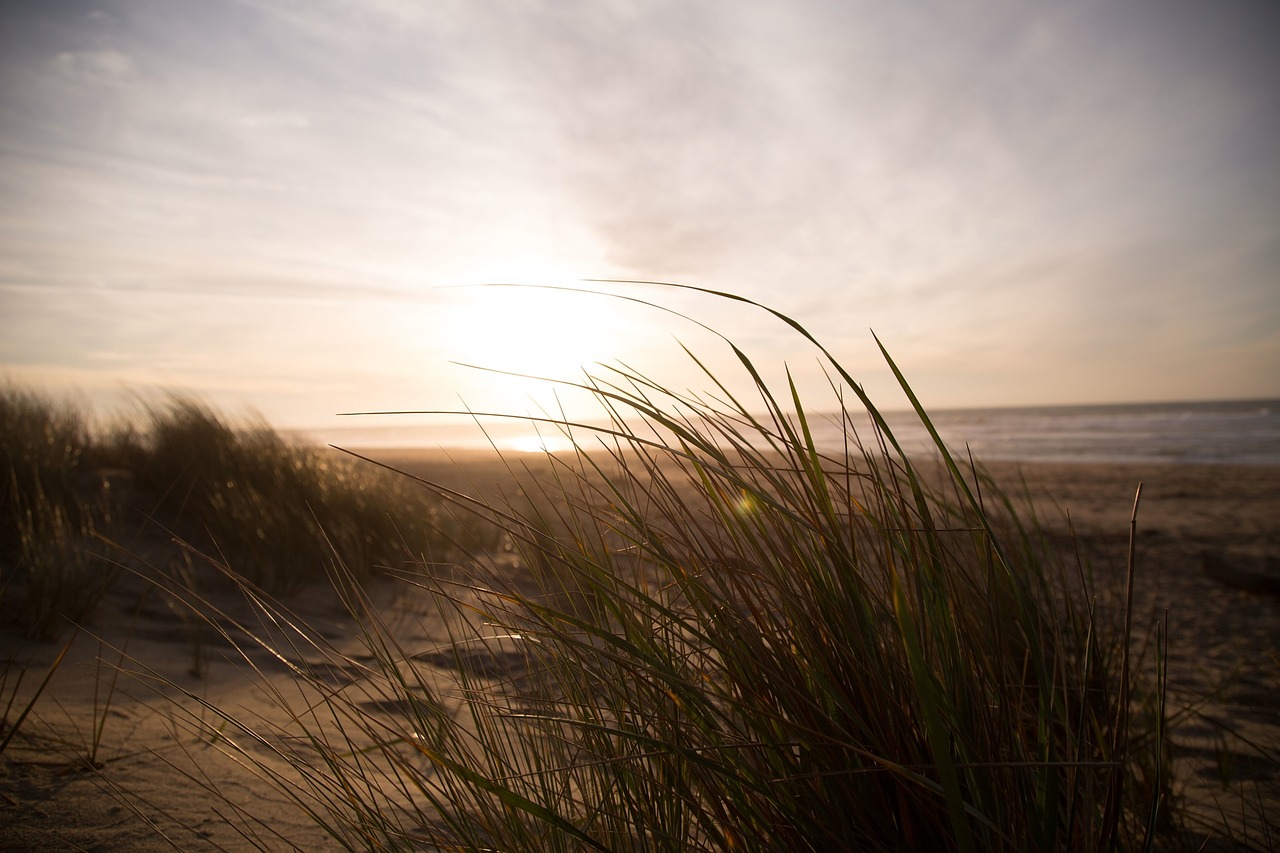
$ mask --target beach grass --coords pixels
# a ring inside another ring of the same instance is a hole
[[[336,451],[290,443],[261,422],[231,423],[191,397],[174,396],[145,407],[141,419],[100,427],[74,406],[16,388],[0,390],[0,608],[30,636],[47,640],[90,617],[96,603],[124,570],[154,578],[191,578],[192,554],[212,556],[254,584],[274,592],[287,592],[327,578],[326,563],[337,559],[358,576],[441,560],[461,550],[482,547],[494,533],[474,524],[460,525],[436,497],[415,484],[355,461]]]
[[[434,486],[438,499],[504,533],[510,553],[477,552],[453,566],[406,567],[395,574],[417,591],[423,618],[445,634],[430,648],[407,645],[368,595],[362,578],[341,559],[327,564],[360,633],[360,652],[341,649],[293,618],[286,607],[248,588],[272,624],[294,626],[292,639],[260,641],[293,673],[290,691],[270,691],[284,722],[270,726],[230,708],[214,709],[221,745],[271,780],[345,849],[596,850],[1147,850],[1172,822],[1163,695],[1131,662],[1132,608],[1103,608],[1075,551],[1055,549],[1011,498],[971,460],[954,458],[940,440],[930,459],[908,459],[879,411],[848,372],[798,322],[773,312],[825,357],[847,444],[839,454],[815,446],[808,405],[790,382],[770,388],[748,354],[726,339],[751,389],[749,398],[708,369],[706,394],[681,393],[631,368],[602,368],[575,386],[596,396],[606,425],[558,424],[575,450],[547,456],[540,472],[510,459],[511,475],[523,482],[521,501],[486,499],[464,489]],[[932,433],[928,416],[886,351],[884,359]]]
[[[88,615],[114,578],[114,569],[103,561],[96,541],[98,532],[112,525],[114,508],[109,495],[87,475],[85,454],[91,444],[88,420],[76,409],[18,389],[0,391],[0,525],[0,599],[27,635],[47,640]]]
[[[332,451],[289,443],[263,422],[231,425],[193,399],[178,397],[150,410],[143,464],[138,464],[139,486],[156,496],[155,513],[173,521],[174,532],[198,552],[212,555],[260,587],[282,593],[325,577],[325,565],[336,558],[364,578],[376,569],[389,570],[443,560],[461,547],[475,547],[486,541],[480,528],[457,525],[426,490]]]

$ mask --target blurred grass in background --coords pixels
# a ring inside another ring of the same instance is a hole
[[[140,421],[97,427],[74,405],[15,388],[0,389],[0,606],[32,637],[51,638],[70,622],[84,619],[124,565],[139,556],[152,563],[178,558],[176,541],[217,559],[253,583],[274,592],[288,592],[326,577],[326,567],[339,562],[362,579],[381,568],[402,568],[408,563],[429,564],[483,544],[485,533],[474,521],[460,525],[434,496],[416,484],[333,450],[289,443],[263,423],[232,424],[191,397],[175,396],[146,408]]]

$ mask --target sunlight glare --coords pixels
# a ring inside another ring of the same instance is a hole
[[[487,280],[514,284],[465,286],[449,291],[450,314],[446,334],[448,356],[452,361],[498,371],[506,371],[557,380],[579,381],[583,371],[598,363],[615,361],[631,334],[624,303],[596,293],[581,293],[549,288],[591,288],[566,276],[560,276],[536,264],[524,264],[502,276],[494,276]],[[546,383],[525,382],[526,387]]]
[[[551,435],[529,434],[507,440],[499,443],[500,448],[522,453],[558,453],[571,450],[574,446],[572,441],[563,435]]]

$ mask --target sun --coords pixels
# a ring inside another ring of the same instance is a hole
[[[515,382],[514,377],[500,377],[500,371],[555,381],[581,381],[584,372],[602,363],[614,362],[623,354],[629,339],[633,338],[634,317],[628,317],[627,304],[547,266],[525,263],[498,269],[481,284],[447,288],[445,327],[445,348],[450,360],[495,372],[494,380],[528,389],[543,383]]]

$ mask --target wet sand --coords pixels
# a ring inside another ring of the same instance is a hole
[[[136,579],[126,579],[107,597],[0,759],[0,849],[190,850],[289,849],[323,850],[336,848],[293,804],[184,723],[184,708],[197,717],[204,698],[270,728],[282,722],[261,681],[247,675],[251,663],[269,683],[287,689],[292,675],[265,655],[239,656],[225,640],[196,631],[190,616]],[[1187,804],[1193,838],[1214,837],[1209,849],[1229,849],[1227,835],[1263,844],[1258,813],[1280,814],[1280,602],[1272,587],[1280,580],[1280,467],[1073,465],[988,465],[1009,490],[1023,479],[1054,547],[1069,548],[1067,514],[1100,588],[1118,589],[1124,578],[1135,489],[1144,483],[1137,524],[1135,624],[1144,639],[1158,621],[1168,633],[1170,710],[1175,714],[1174,751],[1180,764],[1175,791]],[[470,494],[514,494],[512,460],[545,472],[547,463],[538,455],[497,460],[491,453],[378,450],[369,455]],[[63,646],[21,639],[6,628],[0,634],[0,659],[6,662],[0,702],[11,725]],[[352,625],[331,593],[317,587],[289,600],[289,606],[336,644],[352,641]],[[443,640],[440,626],[405,618],[405,641],[427,647]],[[211,587],[211,600],[234,611],[238,603]],[[204,676],[190,674],[197,648],[207,661]],[[447,668],[447,660],[427,658],[423,665]],[[385,592],[388,613],[396,602]]]

